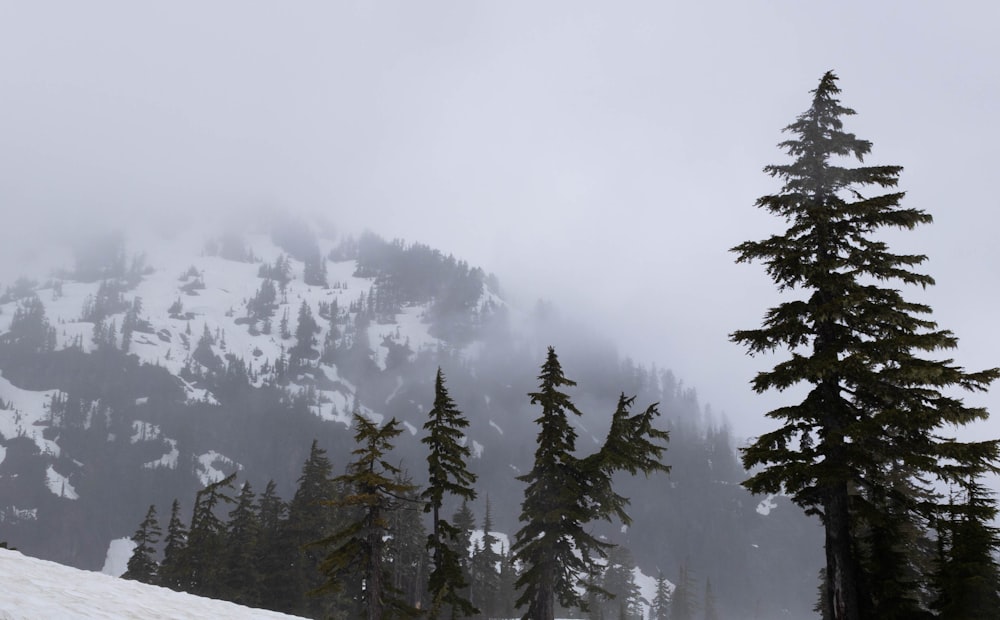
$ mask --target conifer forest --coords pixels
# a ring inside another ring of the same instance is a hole
[[[996,328],[999,208],[991,182],[1000,160],[999,10],[988,3],[603,3],[599,1],[296,3],[225,0],[200,4],[54,1],[0,7],[0,227],[0,582],[0,618],[118,617],[126,604],[140,617],[279,617],[343,620],[1000,620],[1000,332]]]

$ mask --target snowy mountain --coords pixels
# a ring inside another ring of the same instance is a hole
[[[419,484],[425,464],[419,433],[432,400],[436,367],[444,369],[452,396],[470,420],[468,438],[481,496],[493,499],[496,530],[516,532],[522,487],[515,477],[530,468],[537,414],[528,401],[545,345],[556,344],[568,375],[579,383],[573,398],[585,415],[577,424],[582,446],[602,439],[619,392],[634,394],[641,405],[657,402],[672,436],[667,456],[672,475],[621,481],[624,494],[633,498],[631,529],[609,525],[600,533],[630,549],[647,575],[659,569],[673,578],[682,562],[711,583],[730,608],[803,608],[795,592],[811,594],[818,560],[818,529],[781,498],[752,498],[737,485],[742,476],[726,426],[708,418],[695,393],[667,371],[637,367],[591,333],[567,328],[550,308],[526,312],[505,303],[495,279],[455,258],[417,243],[387,242],[372,234],[343,239],[299,220],[277,220],[240,234],[197,231],[139,238],[112,235],[81,243],[54,270],[10,284],[0,298],[0,538],[27,553],[82,568],[98,569],[112,541],[131,535],[151,504],[163,515],[175,498],[188,510],[197,490],[232,473],[260,490],[272,479],[282,497],[290,498],[313,438],[324,446],[339,471],[354,448],[348,426],[352,410],[376,420],[397,417],[406,428],[394,456]]]

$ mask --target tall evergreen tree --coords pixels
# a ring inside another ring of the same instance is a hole
[[[183,577],[184,569],[184,553],[187,545],[188,531],[180,517],[180,502],[174,498],[171,508],[171,515],[168,523],[167,532],[164,542],[164,553],[158,576],[158,585],[180,591],[185,589],[186,585]]]
[[[333,548],[319,566],[326,579],[316,593],[335,593],[343,588],[345,575],[354,576],[362,585],[359,613],[370,620],[379,620],[384,617],[406,617],[417,613],[392,591],[384,560],[385,539],[389,532],[388,514],[399,507],[399,498],[414,490],[413,486],[399,480],[401,470],[386,459],[393,446],[393,441],[403,430],[395,417],[381,427],[356,411],[353,416],[357,448],[352,453],[355,458],[348,466],[346,473],[334,479],[350,490],[333,504],[337,506],[356,509],[353,513],[356,517],[335,533],[316,542],[317,546]]]
[[[695,582],[694,575],[686,563],[681,563],[678,580],[672,594],[670,608],[670,620],[695,620],[697,611]]]
[[[671,590],[668,582],[662,571],[658,571],[655,583],[654,599],[651,602],[649,620],[668,620],[670,616]]]
[[[316,348],[317,343],[316,336],[321,330],[314,317],[311,308],[304,299],[299,308],[295,334],[296,344],[289,349],[289,362],[291,366],[296,367],[302,366],[307,361],[315,359],[320,355]]]
[[[719,620],[716,602],[710,579],[706,579],[706,583],[703,608],[703,616],[704,620]]]
[[[280,611],[291,611],[296,601],[301,600],[302,585],[294,581],[290,567],[295,566],[299,555],[299,550],[289,539],[286,524],[288,505],[276,492],[276,483],[271,479],[257,500],[257,520],[260,538],[254,558],[254,564],[260,577],[258,596],[258,604],[263,608]]]
[[[150,584],[156,583],[157,572],[159,567],[156,557],[157,547],[162,532],[157,519],[155,505],[150,505],[144,519],[134,534],[131,539],[135,545],[133,552],[127,564],[127,571],[121,576],[126,579],[131,579]]]
[[[232,511],[229,512],[225,538],[226,544],[224,553],[225,571],[222,577],[223,597],[227,600],[243,605],[254,607],[259,605],[260,583],[262,578],[257,565],[258,547],[262,542],[261,528],[255,504],[256,497],[249,482],[243,484]]]
[[[632,399],[621,396],[606,440],[598,452],[582,459],[575,456],[576,433],[566,414],[582,415],[562,388],[575,386],[575,382],[565,377],[554,349],[550,347],[539,377],[540,390],[529,394],[532,404],[541,405],[542,412],[536,423],[540,425],[533,469],[517,479],[527,483],[520,519],[524,524],[517,533],[512,549],[518,561],[526,568],[516,582],[521,594],[517,602],[518,607],[527,606],[524,619],[550,620],[554,618],[556,601],[564,607],[587,608],[586,599],[579,589],[593,590],[597,563],[612,545],[587,531],[586,527],[592,520],[617,517],[627,524],[630,520],[625,510],[629,500],[613,491],[612,478],[615,472],[646,473],[669,469],[658,460],[665,449],[666,433],[652,428],[652,421],[658,414],[655,405],[634,416],[628,415]]]
[[[482,528],[483,536],[481,541],[472,557],[470,567],[471,580],[470,595],[471,602],[481,610],[481,614],[487,618],[494,617],[499,613],[497,602],[500,585],[499,567],[502,557],[495,548],[499,541],[493,530],[492,508],[489,496],[487,495]]]
[[[292,581],[296,586],[295,590],[288,593],[292,598],[291,610],[296,614],[321,617],[326,603],[317,597],[305,597],[306,593],[320,587],[325,580],[319,569],[323,553],[313,546],[313,542],[332,534],[337,522],[334,512],[328,506],[338,498],[336,486],[331,478],[333,469],[326,452],[316,440],[312,441],[309,455],[303,465],[295,493],[288,506],[288,517],[284,527],[284,534],[292,555],[292,564],[288,569],[292,574]]]
[[[927,287],[934,279],[913,270],[927,259],[924,255],[895,254],[872,234],[884,228],[909,229],[932,220],[923,210],[901,207],[902,192],[876,193],[897,186],[900,166],[843,166],[851,156],[862,162],[872,145],[843,130],[843,117],[855,114],[839,102],[835,74],[827,72],[814,91],[811,107],[785,129],[794,136],[780,145],[795,161],[766,167],[766,172],[785,181],[780,193],[759,198],[756,204],[789,223],[787,231],[760,241],[749,241],[734,247],[738,262],[762,261],[779,290],[802,291],[798,298],[768,310],[761,329],[735,331],[730,339],[746,346],[751,354],[787,348],[792,356],[754,378],[752,385],[757,392],[806,384],[811,388],[803,401],[767,413],[781,425],[743,450],[744,466],[757,472],[743,484],[754,493],[786,492],[809,513],[819,515],[824,526],[829,606],[834,620],[854,620],[871,616],[879,603],[866,590],[867,576],[858,552],[864,552],[859,536],[858,520],[881,509],[871,491],[880,486],[887,471],[896,470],[916,481],[924,472],[939,476],[943,456],[964,461],[996,461],[998,448],[995,440],[966,445],[940,437],[943,425],[963,425],[987,416],[985,409],[964,406],[963,401],[945,393],[954,387],[981,392],[1000,375],[997,368],[969,374],[950,360],[932,359],[931,353],[954,348],[958,340],[926,317],[932,310],[926,305],[905,301],[894,283]],[[919,510],[909,498],[898,496],[898,504],[911,512]]]
[[[935,580],[937,596],[933,606],[942,620],[982,620],[995,619],[1000,611],[1000,569],[997,564],[997,553],[1000,546],[996,527],[992,525],[997,515],[997,509],[987,489],[974,478],[962,484],[961,495],[944,507],[939,530],[940,557]]]
[[[459,553],[468,554],[468,549],[456,551],[454,543],[460,531],[439,513],[447,495],[467,501],[475,500],[476,494],[473,486],[477,477],[467,469],[467,462],[471,454],[469,447],[462,442],[468,421],[458,409],[448,393],[443,372],[438,368],[435,383],[435,400],[423,428],[427,435],[420,440],[428,448],[428,485],[421,495],[425,502],[424,510],[432,515],[432,527],[426,545],[431,555],[432,568],[428,581],[428,589],[431,596],[430,616],[435,618],[444,606],[450,608],[451,618],[466,617],[479,612],[460,592],[469,586],[463,574]]]
[[[236,472],[208,485],[197,492],[187,537],[187,544],[182,555],[183,559],[182,583],[185,591],[202,596],[217,597],[222,595],[224,569],[223,560],[226,543],[226,524],[216,512],[221,503],[234,503],[234,498],[227,493],[232,491]]]

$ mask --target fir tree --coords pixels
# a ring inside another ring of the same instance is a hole
[[[697,611],[695,582],[693,574],[685,562],[680,567],[678,580],[672,593],[670,608],[670,620],[695,620]]]
[[[319,570],[322,553],[310,543],[333,533],[336,521],[328,505],[337,499],[336,487],[332,480],[332,467],[325,450],[319,447],[318,441],[313,440],[308,457],[303,465],[295,493],[288,507],[288,517],[284,528],[293,557],[290,571],[297,590],[293,595],[291,610],[297,614],[315,616],[323,615],[324,602],[316,597],[305,598],[303,594],[321,586],[324,580]]]
[[[295,334],[296,344],[289,349],[289,362],[291,366],[296,367],[302,366],[306,361],[315,359],[319,355],[315,348],[317,342],[315,336],[321,331],[315,320],[310,307],[304,299],[299,309]]]
[[[169,520],[165,539],[164,554],[158,575],[158,582],[161,586],[180,591],[187,587],[183,576],[185,570],[184,563],[184,553],[187,546],[187,540],[188,536],[187,529],[180,517],[180,505],[178,500],[174,498],[171,509],[171,515]]]
[[[157,545],[162,532],[157,519],[155,505],[150,505],[144,519],[132,537],[132,541],[135,545],[133,552],[127,564],[127,571],[121,576],[126,579],[131,579],[150,584],[156,583],[157,573],[159,566],[156,560]]]
[[[974,478],[963,482],[961,492],[965,497],[958,501],[953,500],[942,508],[943,515],[940,522],[938,539],[941,546],[935,582],[937,596],[933,606],[942,620],[984,620],[995,619],[1000,611],[1000,569],[997,564],[997,552],[1000,546],[996,527],[990,524],[996,519],[997,509],[988,490]]]
[[[597,560],[604,558],[611,544],[598,539],[584,528],[593,520],[617,517],[627,524],[630,520],[625,510],[629,500],[613,491],[612,478],[616,471],[649,473],[669,469],[658,460],[666,448],[656,440],[667,440],[666,433],[652,428],[652,420],[658,413],[654,405],[635,417],[628,414],[632,399],[621,396],[606,440],[598,452],[582,459],[574,456],[576,435],[566,413],[581,415],[562,388],[575,386],[574,382],[565,377],[554,350],[550,347],[541,371],[539,391],[529,394],[532,404],[541,405],[542,415],[535,421],[540,425],[533,469],[517,479],[527,483],[520,519],[524,524],[517,533],[513,549],[516,559],[526,567],[516,582],[522,592],[517,602],[518,607],[527,606],[524,619],[549,620],[554,619],[556,599],[563,607],[587,608],[586,601],[579,588],[592,589]]]
[[[655,591],[653,600],[651,602],[649,620],[668,620],[670,616],[671,598],[671,590],[668,582],[662,571],[658,571],[655,583]]]
[[[493,526],[492,508],[489,496],[487,496],[483,521],[483,537],[472,558],[470,567],[471,579],[470,597],[473,604],[479,608],[485,617],[494,617],[500,612],[497,608],[497,602],[500,586],[499,566],[502,558],[495,548],[499,541],[494,533]]]
[[[184,590],[201,596],[216,597],[221,595],[223,588],[222,579],[224,568],[222,560],[226,546],[226,525],[216,512],[220,503],[231,503],[235,500],[226,492],[232,490],[236,472],[224,478],[209,484],[197,492],[187,537],[187,543],[183,553],[182,574]]]
[[[790,223],[786,232],[760,241],[748,241],[734,248],[739,262],[762,261],[779,290],[802,291],[801,297],[768,310],[762,328],[733,332],[731,339],[746,346],[751,354],[787,348],[792,356],[753,378],[754,391],[781,390],[804,382],[811,387],[803,402],[775,409],[767,415],[780,423],[779,429],[762,435],[742,452],[745,468],[757,472],[743,484],[754,493],[786,492],[809,513],[819,515],[824,526],[829,606],[834,620],[855,620],[873,615],[879,603],[866,592],[865,551],[859,535],[862,519],[883,509],[875,492],[890,470],[916,481],[925,473],[940,476],[943,456],[964,462],[997,460],[996,441],[963,444],[940,437],[944,425],[962,425],[987,416],[985,409],[966,407],[960,399],[943,393],[956,386],[971,391],[983,390],[1000,375],[997,369],[969,374],[949,360],[932,360],[930,353],[955,348],[957,339],[928,319],[929,306],[905,301],[898,289],[887,282],[928,287],[934,279],[912,270],[926,260],[924,255],[894,254],[872,234],[883,228],[909,229],[932,220],[923,210],[901,207],[902,192],[876,193],[897,186],[900,166],[845,167],[840,164],[852,157],[862,161],[872,144],[844,131],[842,118],[855,113],[838,102],[837,76],[828,71],[813,92],[812,106],[785,130],[795,136],[780,145],[795,161],[766,167],[766,172],[785,181],[780,193],[759,198],[757,205]],[[900,496],[896,505],[905,511],[918,511],[917,502]],[[903,520],[919,524],[918,517]]]
[[[316,542],[317,546],[333,548],[319,566],[326,581],[314,592],[318,594],[339,592],[344,586],[345,576],[349,575],[362,584],[358,611],[370,620],[377,620],[389,615],[406,616],[417,614],[390,587],[390,577],[384,564],[385,539],[389,532],[388,513],[399,508],[399,498],[414,490],[412,486],[397,479],[402,471],[387,460],[387,454],[393,447],[392,441],[403,431],[395,417],[381,427],[355,411],[353,416],[357,448],[351,452],[355,458],[347,467],[347,472],[335,479],[349,490],[345,496],[335,501],[334,506],[354,509],[351,515],[356,517],[335,533]]]
[[[716,602],[710,579],[706,581],[704,600],[704,614],[703,616],[704,620],[719,620],[719,615],[716,606]]]
[[[255,495],[249,483],[244,483],[226,524],[226,545],[224,553],[225,571],[221,581],[223,586],[223,596],[226,600],[253,607],[258,606],[261,576],[256,563],[258,546],[261,542],[261,528],[255,508]]]
[[[257,521],[260,538],[254,554],[254,564],[260,577],[258,596],[258,604],[264,608],[279,611],[292,612],[296,603],[301,600],[302,587],[300,583],[295,582],[292,568],[298,565],[299,550],[290,539],[286,526],[286,520],[288,509],[287,503],[277,495],[275,482],[271,479],[257,500]]]
[[[466,617],[479,612],[460,592],[467,587],[458,553],[467,555],[468,549],[456,551],[454,544],[459,534],[458,529],[442,517],[440,511],[446,495],[460,498],[464,501],[472,501],[476,496],[473,486],[477,477],[468,470],[466,463],[470,455],[470,448],[462,443],[464,429],[468,427],[468,421],[457,408],[447,392],[444,375],[438,367],[435,384],[435,400],[423,429],[428,434],[420,441],[428,447],[428,486],[420,496],[425,500],[424,511],[432,514],[432,530],[426,542],[432,561],[432,569],[428,581],[431,598],[430,616],[435,618],[444,606],[451,607],[451,617]]]

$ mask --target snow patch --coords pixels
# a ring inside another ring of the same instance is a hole
[[[55,618],[73,620],[100,618],[163,620],[182,618],[189,620],[266,620],[289,619],[295,617],[276,612],[254,609],[223,601],[205,598],[115,577],[97,572],[80,570],[25,556],[15,551],[0,549],[0,583],[4,583],[4,591],[0,601],[0,618],[7,620],[34,620],[40,618]]]
[[[198,457],[199,469],[197,474],[203,486],[207,486],[223,479],[228,475],[216,466],[231,468],[241,470],[242,466],[236,463],[231,459],[213,450]]]
[[[0,436],[8,440],[18,437],[26,437],[32,440],[43,454],[48,454],[56,457],[60,456],[60,447],[54,442],[43,437],[41,428],[48,425],[49,409],[52,398],[61,392],[57,390],[34,391],[26,390],[16,387],[0,373],[0,398],[9,408],[0,410]]]
[[[759,503],[756,508],[756,512],[761,515],[765,516],[769,515],[772,510],[778,506],[773,500],[775,496],[772,494],[766,498]]]
[[[111,540],[107,551],[105,561],[101,573],[115,577],[119,577],[126,572],[128,562],[133,552],[136,545],[130,538],[125,537]]]
[[[171,444],[171,451],[164,455],[158,460],[148,462],[143,464],[143,467],[147,469],[163,468],[176,469],[177,463],[179,456],[179,451],[177,447],[177,441],[172,439],[167,439],[165,440]]]
[[[484,450],[484,446],[477,441],[473,440],[472,443],[471,453],[474,458],[481,458]]]
[[[50,491],[57,496],[67,499],[74,500],[78,499],[79,497],[74,488],[69,482],[67,478],[55,471],[51,464],[46,471],[46,479],[47,485]]]
[[[490,426],[494,428],[497,432],[503,435],[504,433],[501,427],[491,419],[489,422]]]

